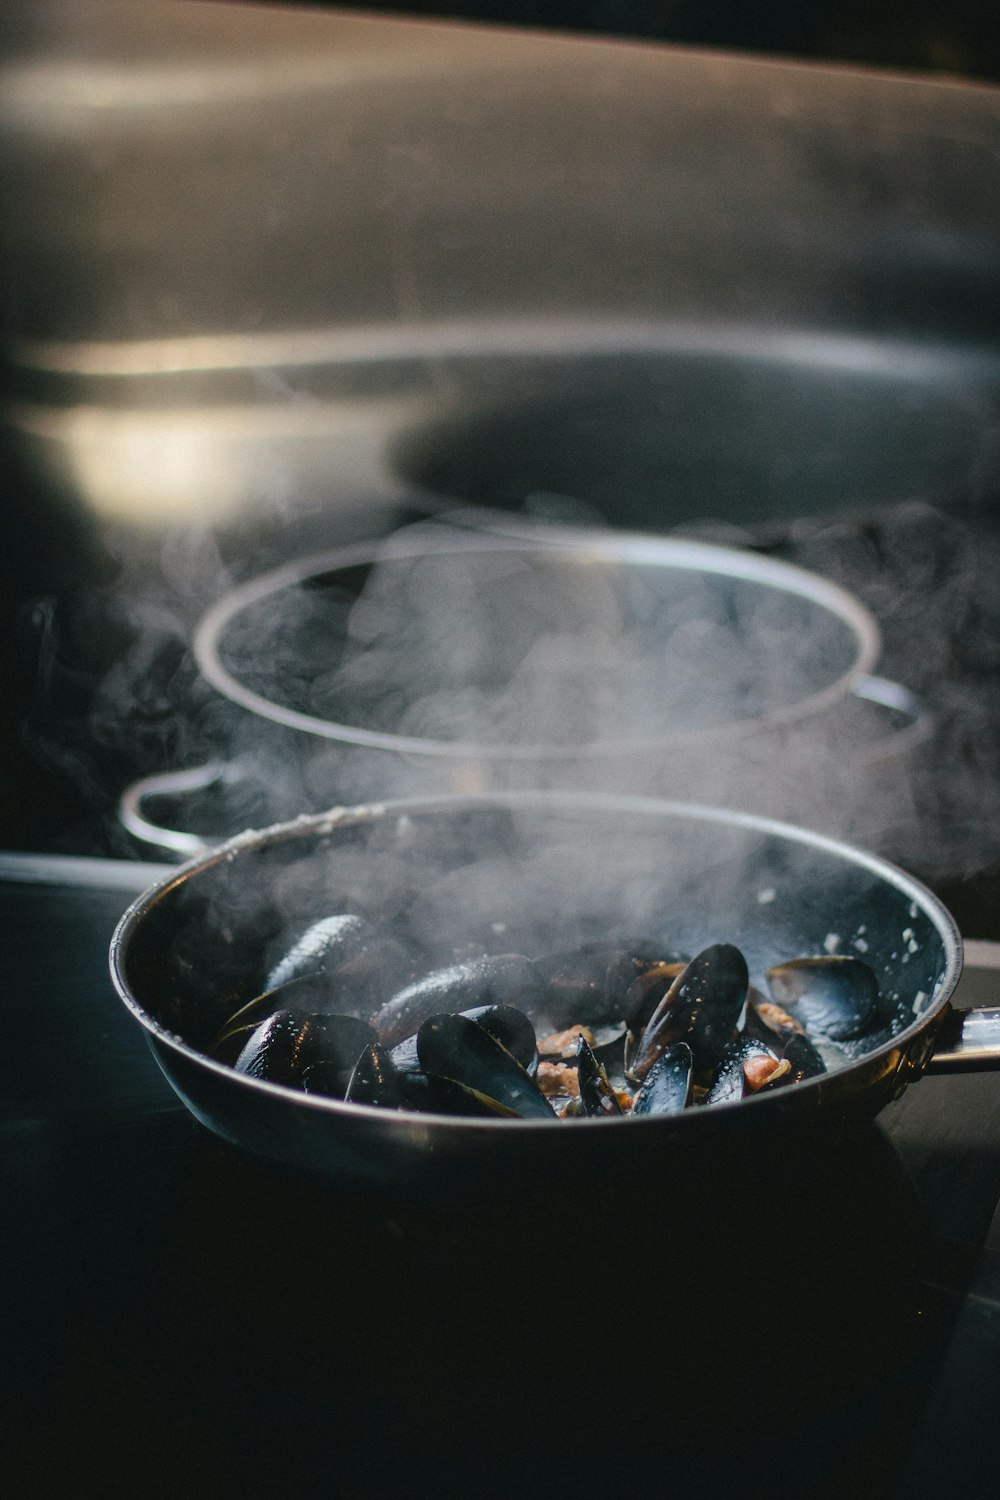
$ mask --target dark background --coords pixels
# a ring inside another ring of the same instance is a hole
[[[963,0],[944,6],[937,0],[886,0],[875,6],[868,0],[773,0],[755,5],[739,0],[576,0],[415,0],[403,6],[370,0],[361,8],[372,12],[457,19],[570,32],[597,34],[899,69],[927,71],[987,80],[1000,79],[1000,10],[993,0]]]

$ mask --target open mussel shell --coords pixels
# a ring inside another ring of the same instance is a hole
[[[629,1076],[636,1082],[642,1082],[659,1056],[674,1043],[684,1040],[691,1047],[696,1071],[708,1071],[717,1066],[733,1036],[748,993],[749,975],[745,958],[739,949],[727,942],[709,946],[696,955],[671,984],[648,1022],[629,1069]]]
[[[537,1072],[539,1058],[534,1029],[528,1017],[514,1006],[490,1005],[472,1008],[458,1013],[476,1023],[504,1047],[533,1078]],[[391,1055],[396,1068],[402,1072],[414,1072],[420,1070],[415,1033],[391,1049]]]
[[[458,1013],[485,1006],[512,1005],[531,1013],[537,1008],[542,988],[540,975],[531,960],[519,953],[479,957],[436,970],[408,985],[390,998],[370,1020],[383,1044],[390,1048],[415,1033],[428,1018],[447,1012]]]
[[[576,1024],[559,1031],[538,1038],[538,1055],[543,1061],[562,1062],[575,1060],[579,1041],[583,1040],[598,1055],[618,1047],[625,1035],[625,1024],[623,1020],[616,1023],[601,1025]]]
[[[419,1072],[401,1075],[402,1098],[400,1108],[404,1110],[450,1116],[484,1119],[498,1118],[515,1119],[522,1117],[521,1112],[478,1090],[449,1077]]]
[[[625,1010],[626,1026],[624,1048],[624,1063],[626,1072],[629,1076],[640,1050],[644,1032],[650,1020],[666,994],[687,966],[687,960],[667,959],[652,963],[635,976],[626,995]]]
[[[584,1038],[579,1037],[577,1052],[577,1069],[580,1097],[585,1113],[589,1116],[622,1115],[623,1109],[609,1080],[606,1070]]]
[[[826,1071],[824,1060],[805,1032],[799,1021],[777,1003],[766,1000],[751,987],[744,1030],[747,1037],[761,1042],[775,1054],[789,1061],[791,1069],[791,1082],[799,1082],[807,1078],[818,1076]]]
[[[278,1011],[292,1011],[301,1015],[333,1012],[338,991],[335,982],[321,972],[300,975],[258,994],[229,1016],[213,1044],[213,1055],[222,1061],[232,1061],[254,1029]]]
[[[422,1071],[428,1075],[446,1078],[498,1103],[520,1117],[554,1119],[554,1111],[534,1081],[505,1047],[473,1020],[460,1014],[443,1014],[428,1018],[421,1026],[417,1036],[417,1053]]]
[[[683,1041],[666,1049],[652,1066],[642,1086],[634,1098],[631,1113],[635,1115],[676,1113],[687,1107],[691,1097],[693,1058],[690,1047]]]
[[[710,1086],[702,1101],[706,1105],[736,1101],[755,1093],[792,1082],[791,1065],[763,1042],[744,1035],[727,1046],[716,1069]]]
[[[626,997],[635,978],[662,957],[658,949],[648,943],[607,941],[587,943],[576,948],[548,954],[535,961],[545,986],[538,1014],[552,1032],[563,1031],[577,1023],[599,1028],[619,1022],[626,1014]]]
[[[749,1035],[755,1037],[770,1046],[781,1048],[793,1036],[805,1036],[805,1030],[801,1023],[776,1002],[767,1000],[752,986],[749,992],[744,1030]]]
[[[793,1007],[795,1016],[814,1040],[841,1042],[857,1038],[866,1031],[877,1015],[879,988],[875,973],[860,958],[844,955],[832,955],[821,957],[799,958],[776,965],[767,971],[767,982],[775,1001],[782,1007]]]

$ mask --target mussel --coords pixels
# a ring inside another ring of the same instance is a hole
[[[417,1052],[422,1071],[429,1076],[449,1079],[488,1100],[494,1101],[519,1117],[554,1119],[554,1110],[529,1074],[504,1046],[475,1021],[461,1014],[439,1014],[424,1021],[416,1036]]]
[[[833,1052],[868,1046],[897,1023],[882,1012],[875,973],[857,957],[794,957],[767,970],[770,1000],[751,987],[745,955],[731,943],[713,943],[688,960],[661,944],[611,940],[533,960],[522,953],[481,954],[413,978],[413,958],[363,918],[341,913],[309,926],[270,970],[267,987],[232,1014],[216,1038],[212,1054],[249,1076],[364,1105],[453,1116],[550,1120],[560,1116],[659,1115],[741,1099],[819,1076]],[[368,1022],[353,1009],[367,998],[373,1014]]]
[[[457,1013],[475,1022],[504,1047],[531,1076],[537,1072],[539,1057],[534,1028],[524,1012],[513,1006],[489,1005],[476,1007]],[[411,1036],[396,1044],[390,1054],[397,1069],[402,1072],[417,1072],[420,1066],[417,1049],[417,1035],[415,1031]]]
[[[799,1022],[779,1005],[764,1000],[751,989],[745,1028],[746,1034],[762,1042],[781,1057],[788,1060],[791,1070],[791,1081],[796,1082],[825,1073],[826,1068],[822,1057]]]
[[[627,993],[625,1010],[626,1028],[624,1047],[624,1061],[626,1072],[630,1075],[646,1028],[654,1013],[668,991],[687,966],[687,960],[668,959],[651,964],[635,977]]]
[[[234,1064],[235,1069],[250,1076],[340,1098],[344,1097],[352,1072],[363,1049],[376,1039],[374,1033],[366,1023],[354,1017],[337,1015],[306,1015],[282,1008],[262,1022],[251,1033]]]
[[[537,1011],[542,988],[541,977],[530,959],[520,954],[504,954],[478,958],[433,971],[397,992],[371,1017],[371,1023],[383,1044],[390,1048],[417,1031],[424,1021],[434,1015],[492,1005],[514,1005],[528,1012]]]
[[[622,1106],[609,1080],[606,1070],[584,1038],[580,1036],[577,1049],[577,1070],[579,1094],[585,1113],[590,1116],[623,1114]]]
[[[425,1073],[417,1067],[402,1072],[397,1068],[392,1056],[379,1042],[372,1042],[362,1053],[350,1079],[345,1097],[348,1102],[400,1110],[482,1118],[516,1118],[515,1110],[453,1079]]]
[[[844,955],[796,958],[774,966],[767,971],[768,986],[776,1002],[784,1008],[793,1007],[795,1016],[801,1020],[806,1032],[816,1039],[843,1042],[859,1037],[866,1031],[876,1016],[879,996],[878,982],[873,971],[860,958]]]
[[[322,986],[329,999],[329,1006],[342,1013],[367,1014],[414,975],[414,960],[398,941],[383,934],[367,919],[352,913],[336,913],[320,919],[308,926],[270,969],[264,985],[264,991],[271,991],[289,982],[312,977]]]
[[[716,1067],[736,1030],[736,1025],[745,1003],[749,986],[749,974],[745,958],[737,947],[722,942],[701,950],[672,982],[650,1018],[629,1069],[629,1077],[641,1084],[657,1059],[668,1046],[683,1040],[691,1047],[696,1070],[707,1070]]]
[[[706,1105],[733,1101],[791,1082],[791,1064],[757,1039],[745,1035],[727,1045],[717,1066],[710,1086],[702,1102]]]
[[[666,1048],[650,1069],[641,1087],[633,1100],[631,1114],[638,1115],[676,1113],[687,1107],[691,1099],[693,1058],[690,1047],[683,1041]]]
[[[364,1048],[351,1074],[344,1098],[349,1102],[372,1105],[396,1110],[403,1100],[403,1087],[399,1072],[389,1052],[377,1041],[373,1041]]]

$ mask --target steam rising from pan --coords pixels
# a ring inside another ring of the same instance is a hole
[[[527,538],[457,534],[453,529],[423,526],[398,534],[382,547],[345,549],[290,565],[234,591],[205,616],[194,639],[204,676],[223,694],[264,719],[310,736],[307,754],[318,792],[326,747],[330,777],[318,805],[351,796],[503,788],[583,788],[677,795],[755,806],[756,757],[770,758],[813,717],[824,716],[871,667],[880,648],[876,623],[852,597],[821,579],[768,559],[690,542],[546,529]]]
[[[378,681],[377,653],[410,608],[404,592],[389,585],[409,568],[391,547],[377,572],[365,562],[348,578],[339,619],[331,580],[288,587],[259,600],[222,632],[222,665],[233,666],[230,648],[265,666],[266,688],[293,713],[308,710],[310,734],[248,711],[195,674],[188,651],[198,620],[213,599],[231,602],[232,566],[211,534],[169,536],[152,582],[146,561],[124,552],[116,582],[86,596],[75,617],[38,605],[40,670],[26,733],[35,750],[110,812],[126,775],[196,766],[210,757],[235,764],[218,786],[163,811],[161,821],[216,837],[326,805],[437,790],[474,791],[486,784],[557,785],[569,765],[579,786],[628,791],[652,789],[785,817],[880,851],[924,873],[973,874],[995,862],[1000,834],[1000,723],[989,685],[1000,668],[1000,626],[994,585],[1000,550],[990,531],[917,505],[872,520],[800,523],[786,545],[797,561],[850,589],[877,617],[886,648],[878,666],[925,696],[937,731],[918,753],[896,754],[891,719],[852,697],[759,740],[742,722],[725,734],[712,721],[724,716],[718,673],[692,673],[691,622],[675,624],[674,698],[645,691],[641,672],[614,674],[622,653],[609,628],[624,608],[615,590],[598,583],[598,570],[555,596],[569,610],[591,604],[595,627],[581,636],[580,658],[606,663],[590,689],[615,678],[611,700],[573,693],[575,660],[558,636],[523,654],[526,577],[509,584],[512,553],[496,553],[492,617],[503,624],[495,659],[519,667],[533,711],[519,721],[510,694],[491,707],[469,670],[460,682],[466,713],[450,721],[440,692],[448,683],[441,659],[423,697],[395,666],[383,679],[400,697],[367,697],[368,716],[353,744],[336,737],[337,684],[369,688]],[[457,666],[474,661],[485,645],[433,610],[419,643],[441,657],[449,640],[461,649]],[[799,650],[809,639],[800,633],[769,661],[774,678],[750,699],[786,703],[779,677],[786,665],[802,681]],[[79,670],[67,686],[64,639],[71,627],[77,639],[104,640],[105,656],[91,658],[92,686]],[[660,732],[687,731],[686,766],[675,742],[655,759],[658,781],[634,736],[651,724]],[[397,733],[386,751],[378,727],[403,723],[416,741],[430,729],[442,738],[403,754]],[[497,735],[501,729],[513,739],[499,758],[481,744],[472,758],[459,734]],[[695,645],[710,658],[713,638],[726,644],[733,615],[713,620]],[[526,735],[524,718],[553,735],[551,765]],[[455,529],[440,525],[394,545],[427,544]],[[748,706],[744,677],[726,663],[738,705]],[[595,724],[618,743],[583,743],[579,736]],[[565,690],[547,697],[537,684],[561,679]],[[450,588],[477,597],[458,569]],[[115,784],[99,757],[115,752]],[[239,634],[253,616],[263,632]],[[740,657],[744,666],[755,663],[753,646]]]

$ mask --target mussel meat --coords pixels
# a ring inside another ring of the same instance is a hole
[[[791,1082],[791,1064],[757,1039],[744,1035],[727,1046],[717,1067],[710,1086],[703,1100],[704,1105],[730,1102]]]

